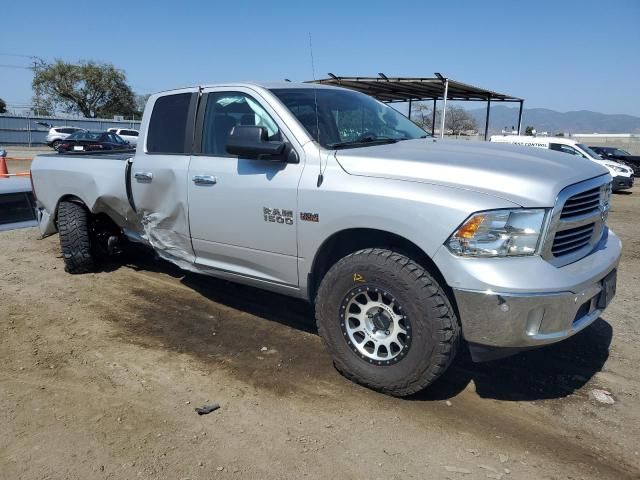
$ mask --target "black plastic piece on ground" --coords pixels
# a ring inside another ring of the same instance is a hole
[[[217,404],[205,405],[201,407],[196,407],[195,410],[198,414],[199,415],[203,415],[208,414],[220,408],[220,405],[216,403]]]

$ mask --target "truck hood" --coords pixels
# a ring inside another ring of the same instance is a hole
[[[348,174],[436,184],[475,191],[502,198],[525,207],[553,207],[559,191],[569,185],[608,173],[607,169],[592,161],[564,153],[512,145],[483,142],[455,140],[415,139],[391,144],[340,150],[336,150],[336,160]]]

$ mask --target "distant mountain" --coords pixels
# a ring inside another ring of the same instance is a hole
[[[640,117],[621,114],[606,114],[584,110],[579,111],[561,112],[540,108],[525,109],[523,113],[522,130],[523,134],[526,126],[531,125],[539,132],[547,131],[551,134],[561,132],[572,134],[577,133],[640,133]],[[491,104],[490,133],[499,133],[505,126],[510,127],[517,124],[518,108]],[[482,108],[468,111],[478,121],[479,131],[484,129],[486,109]]]

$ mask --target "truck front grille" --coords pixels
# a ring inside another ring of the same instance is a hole
[[[569,254],[582,248],[589,244],[594,233],[595,223],[591,223],[586,225],[556,232],[552,248],[552,252],[555,257]]]
[[[542,256],[552,264],[559,267],[577,261],[590,253],[603,236],[606,230],[606,219],[608,211],[611,186],[606,175],[566,187],[560,192],[555,206],[551,214],[545,242],[542,249]]]
[[[597,187],[573,196],[566,200],[560,216],[561,219],[568,219],[574,217],[598,212],[600,203],[601,189]]]

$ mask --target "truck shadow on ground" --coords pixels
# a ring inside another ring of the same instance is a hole
[[[457,357],[448,371],[432,387],[415,396],[415,400],[442,400],[455,395],[472,380],[479,397],[508,401],[530,401],[565,397],[584,387],[595,374],[601,371],[609,355],[609,349],[612,338],[612,326],[606,321],[599,317],[592,325],[565,341],[498,360],[482,363],[472,362],[466,345],[462,345]]]
[[[259,289],[182,271],[165,262],[137,257],[135,262],[127,262],[127,266],[136,270],[155,271],[180,279],[181,283],[199,295],[196,302],[157,292],[153,295],[141,288],[133,292],[147,300],[147,310],[142,319],[125,327],[137,335],[157,337],[163,347],[190,354],[207,362],[232,363],[234,374],[243,375],[249,380],[260,378],[261,385],[283,391],[295,388],[296,382],[321,380],[330,384],[336,382],[337,377],[322,343],[315,340],[316,330],[313,308],[306,302]],[[596,322],[571,338],[559,343],[487,363],[472,363],[466,344],[461,344],[455,361],[446,373],[428,389],[410,398],[415,401],[432,401],[453,398],[473,382],[477,396],[506,401],[530,401],[565,397],[584,387],[595,374],[601,371],[608,357],[612,336],[612,326],[600,317]],[[287,370],[271,369],[269,360],[256,360],[261,344],[277,349]],[[217,330],[217,337],[211,337],[211,330]],[[153,317],[155,324],[145,323]]]

